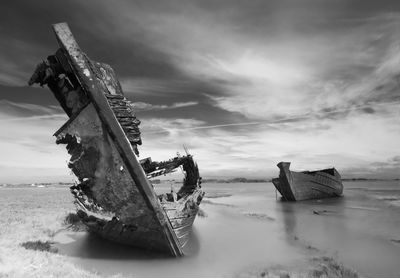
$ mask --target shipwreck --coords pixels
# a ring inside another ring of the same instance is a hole
[[[298,201],[310,199],[318,199],[343,196],[343,186],[340,175],[336,169],[332,168],[315,171],[310,171],[296,172],[290,170],[290,162],[281,162],[277,165],[280,170],[279,177],[272,179],[272,183],[282,196],[283,200],[288,201]]]
[[[60,48],[38,65],[30,80],[29,85],[36,83],[48,86],[70,119],[55,133],[57,144],[65,144],[71,157],[68,166],[77,178],[77,182],[70,188],[77,206],[77,215],[90,231],[106,239],[133,246],[168,253],[175,257],[184,255],[183,248],[189,239],[190,232],[204,194],[201,188],[201,179],[197,165],[190,154],[180,155],[167,161],[155,162],[149,158],[138,160],[139,151],[138,146],[142,144],[141,135],[139,127],[140,123],[134,112],[134,105],[125,96],[113,70],[109,65],[91,60],[79,47],[66,23],[52,25]],[[180,167],[184,173],[183,186],[176,192],[157,195],[150,179],[173,172]]]

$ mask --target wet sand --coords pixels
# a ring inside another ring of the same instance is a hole
[[[1,222],[7,221],[8,227],[0,228],[0,274],[31,274],[52,273],[52,267],[59,265],[66,269],[61,274],[91,277],[116,275],[126,277],[278,277],[283,270],[297,277],[308,277],[303,270],[312,267],[312,258],[332,257],[341,262],[348,268],[356,270],[361,277],[400,277],[400,233],[400,209],[398,205],[400,198],[400,182],[387,181],[371,182],[345,182],[345,197],[335,199],[289,203],[277,200],[272,184],[203,184],[207,195],[200,207],[206,216],[196,218],[190,243],[185,247],[187,256],[180,259],[167,258],[160,255],[107,242],[84,232],[76,232],[66,229],[62,221],[66,214],[73,211],[72,200],[67,188],[22,188],[18,189],[0,188]],[[26,250],[18,244],[34,239],[53,240],[59,254]],[[25,265],[29,262],[32,266],[22,272],[16,268],[20,265]],[[156,185],[161,190],[168,190],[170,185]],[[356,277],[350,275],[332,277]]]

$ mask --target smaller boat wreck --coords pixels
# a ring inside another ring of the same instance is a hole
[[[140,122],[136,117],[132,103],[126,99],[113,70],[109,65],[91,60],[80,49],[66,23],[52,25],[60,48],[52,55],[48,56],[46,60],[39,64],[29,82],[29,86],[35,83],[48,86],[70,119],[55,133],[57,144],[66,144],[67,151],[71,156],[68,166],[77,178],[78,182],[70,188],[78,209],[77,214],[90,231],[106,239],[137,247],[164,252],[178,257],[184,255],[183,248],[188,241],[190,232],[204,194],[201,188],[201,181],[198,168],[191,155],[179,156],[164,162],[156,162],[149,158],[138,160],[139,153],[138,146],[142,144],[139,127]],[[173,172],[180,167],[184,173],[183,185],[178,192],[156,195],[151,178]]]
[[[290,171],[290,162],[281,162],[277,164],[280,171],[279,177],[272,179],[272,182],[281,195],[283,200],[288,201],[298,201],[310,199],[318,199],[342,196],[343,190],[343,186],[340,175],[336,169],[332,168],[315,171],[306,171],[300,172]]]

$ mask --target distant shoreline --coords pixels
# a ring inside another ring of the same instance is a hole
[[[271,179],[252,179],[240,177],[234,178],[228,178],[224,179],[216,178],[203,178],[201,182],[205,184],[208,183],[264,183],[271,182]],[[36,187],[57,186],[70,186],[74,183],[68,182],[42,182],[38,183],[0,183],[0,187]],[[352,181],[400,181],[400,178],[389,179],[375,178],[344,178],[341,180],[345,182]],[[162,181],[157,179],[155,180],[151,180],[153,184],[157,184],[165,182],[181,182],[181,180],[168,180]]]
[[[217,183],[255,183],[272,182],[272,179],[251,179],[245,178],[239,177],[241,178],[221,179],[203,179],[203,183],[212,183],[210,182]],[[399,181],[400,179],[400,178],[391,179],[367,178],[342,178],[342,181]]]
[[[389,179],[377,178],[342,178],[342,181],[399,181],[400,179],[400,178]]]

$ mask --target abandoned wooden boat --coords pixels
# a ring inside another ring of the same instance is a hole
[[[70,119],[55,133],[57,144],[65,144],[71,158],[68,165],[79,181],[71,187],[78,210],[77,214],[88,229],[106,239],[138,247],[166,252],[174,256],[184,255],[183,248],[189,238],[189,234],[203,196],[198,168],[191,155],[179,156],[165,162],[154,162],[149,158],[138,161],[137,157],[139,153],[138,146],[142,144],[139,127],[140,121],[136,118],[132,103],[125,98],[120,85],[113,70],[109,65],[92,61],[80,49],[66,23],[52,25],[60,47],[54,55],[48,56],[46,60],[38,65],[29,82],[30,85],[37,83],[48,86]],[[182,186],[179,191],[157,196],[150,179],[157,176],[170,173],[181,167],[185,175]]]
[[[283,200],[290,201],[297,201],[311,199],[317,199],[342,196],[343,191],[343,187],[340,175],[336,169],[332,168],[315,171],[294,172],[289,170],[290,162],[280,162],[277,166],[279,167],[280,171],[279,177],[272,179],[272,182],[282,196]]]

